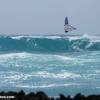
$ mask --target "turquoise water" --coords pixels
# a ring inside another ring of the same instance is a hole
[[[62,93],[66,95],[75,95],[75,94],[80,92],[86,95],[91,94],[96,94],[100,93],[100,38],[97,36],[90,37],[90,36],[85,37],[69,38],[56,37],[52,36],[53,37],[31,36],[15,36],[17,37],[11,36],[1,36],[0,39],[0,91],[4,90],[5,91],[13,90],[14,91],[18,91],[22,89],[27,92],[29,92],[34,91],[34,92],[42,90],[51,96],[56,96],[60,94],[58,93]]]

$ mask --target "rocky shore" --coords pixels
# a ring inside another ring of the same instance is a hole
[[[6,92],[2,92],[4,91],[0,92],[0,100],[100,100],[100,95],[93,95],[85,96],[80,93],[77,94],[73,97],[69,96],[65,96],[62,94],[59,95],[59,97],[51,97],[47,96],[44,92],[40,91],[36,93],[31,92],[27,94],[23,91],[22,90],[18,92],[11,92],[13,91]]]

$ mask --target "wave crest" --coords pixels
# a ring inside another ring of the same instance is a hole
[[[6,36],[5,38],[5,36],[1,36],[0,39],[0,51],[3,52],[37,52],[42,53],[40,52],[45,53],[55,52],[53,53],[61,52],[72,52],[85,50],[90,51],[95,51],[100,50],[100,41],[98,41],[92,40],[92,42],[89,38],[83,37],[83,38],[81,37],[76,39],[64,38],[60,38],[54,37],[56,38],[42,37],[36,37],[32,36],[34,37],[26,36],[28,37],[23,36],[17,37]]]

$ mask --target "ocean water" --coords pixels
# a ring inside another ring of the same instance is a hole
[[[58,96],[61,92],[65,95],[74,95],[80,92],[86,95],[91,94],[100,94],[100,36],[96,36],[96,35],[92,36],[86,35],[87,36],[73,37],[66,37],[66,38],[58,36],[24,36],[20,35],[22,36],[0,36],[0,91],[11,91],[11,90],[15,91],[24,90],[25,92],[29,92],[34,91],[32,92],[42,91],[46,92],[49,96]]]

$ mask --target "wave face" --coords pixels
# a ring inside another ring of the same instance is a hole
[[[84,37],[80,37],[75,39],[68,38],[56,37],[52,36],[52,37],[41,36],[37,37],[33,36],[18,36],[14,37],[10,36],[0,36],[0,52],[24,52],[22,51],[27,52],[37,52],[41,53],[42,52],[46,53],[51,52],[49,53],[54,52],[54,53],[65,52],[72,52],[85,50],[90,51],[96,51],[100,50],[100,41],[92,40],[91,39],[87,37],[88,38]]]

